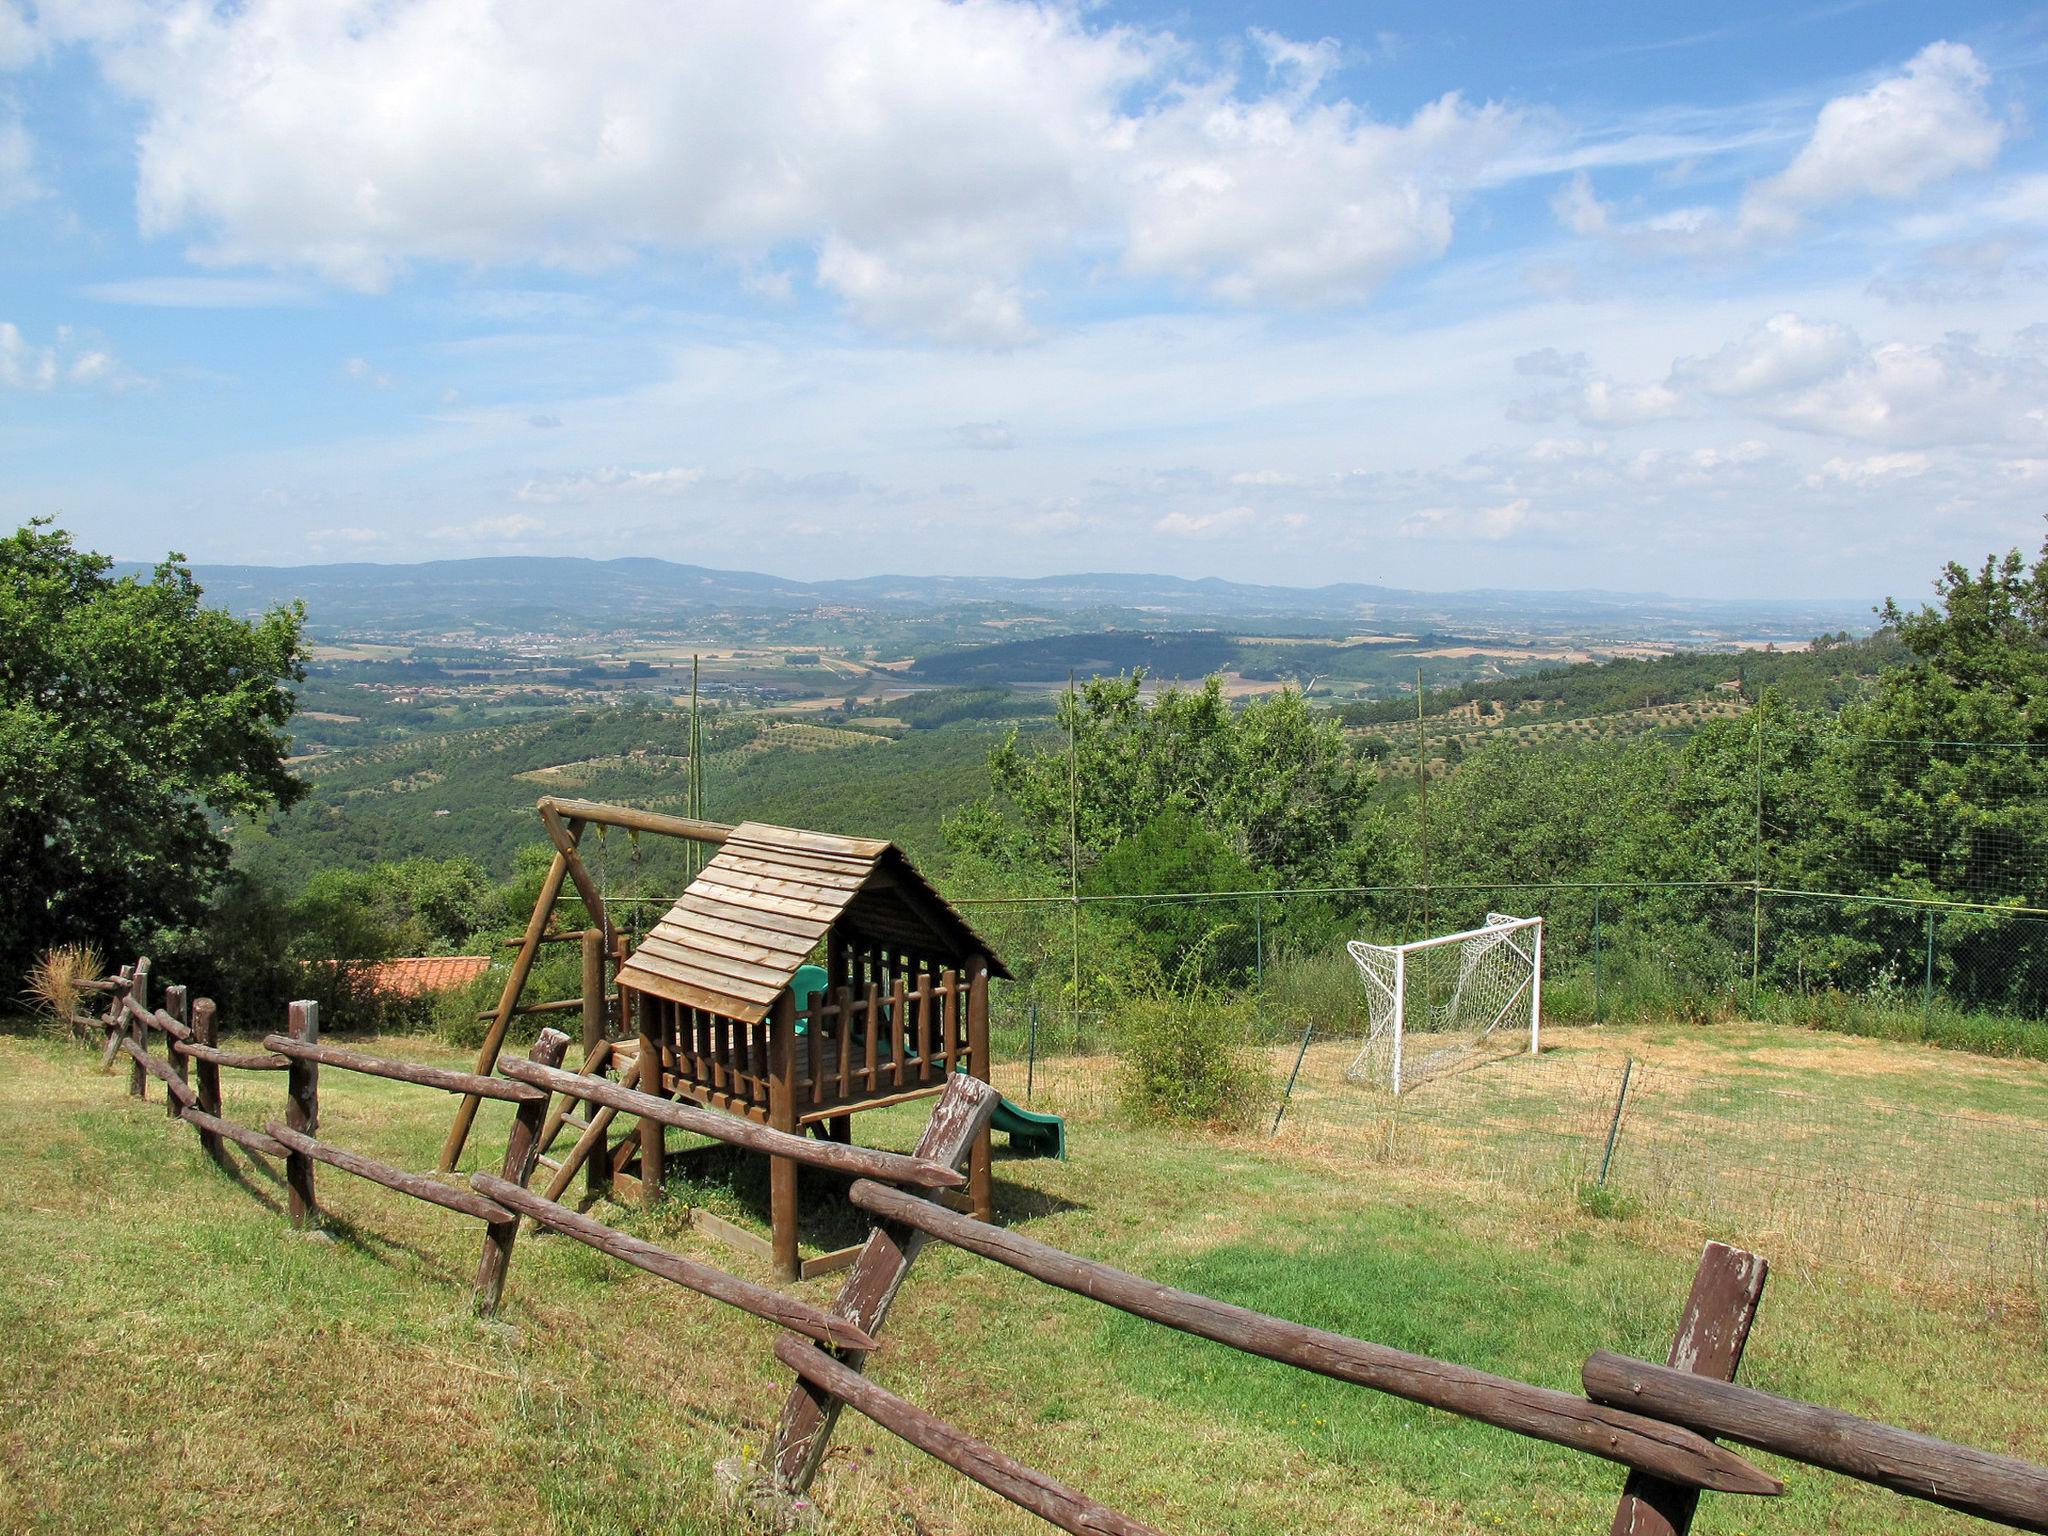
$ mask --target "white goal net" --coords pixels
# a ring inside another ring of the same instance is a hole
[[[1543,918],[1488,913],[1484,927],[1396,946],[1351,942],[1346,949],[1359,968],[1368,993],[1369,1037],[1345,1074],[1350,1080],[1386,1088],[1395,1093],[1468,1064],[1485,1055],[1539,1049]]]

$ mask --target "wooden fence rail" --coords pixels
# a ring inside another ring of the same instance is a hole
[[[1701,1492],[1776,1496],[1784,1486],[1714,1436],[2023,1530],[2048,1533],[2048,1469],[1732,1383],[1768,1274],[1761,1258],[1714,1242],[1706,1245],[1666,1366],[1599,1350],[1583,1364],[1584,1398],[1289,1321],[1161,1284],[949,1210],[932,1197],[968,1182],[960,1167],[1001,1096],[975,1077],[954,1076],[910,1155],[816,1141],[625,1087],[597,1075],[604,1053],[587,1054],[581,1074],[560,1067],[569,1037],[545,1029],[526,1059],[502,1059],[494,1076],[396,1061],[321,1042],[314,1005],[292,1004],[290,1032],[265,1036],[262,1053],[221,1051],[214,1004],[167,987],[163,1008],[150,1009],[147,958],[88,989],[106,996],[104,1067],[125,1053],[138,1098],[152,1078],[164,1084],[167,1113],[191,1124],[216,1159],[226,1142],[285,1161],[294,1221],[317,1222],[312,1170],[315,1162],[485,1223],[475,1289],[478,1310],[497,1309],[523,1218],[784,1330],[773,1351],[794,1380],[773,1440],[772,1473],[784,1494],[805,1493],[821,1467],[842,1407],[850,1407],[953,1469],[1060,1529],[1086,1536],[1159,1536],[1154,1528],[1078,1493],[874,1383],[863,1373],[898,1293],[927,1241],[940,1241],[1057,1288],[1242,1352],[1387,1393],[1629,1467],[1613,1536],[1687,1536]],[[547,1131],[561,1123],[554,1099],[598,1104],[597,1128],[619,1113],[851,1176],[850,1200],[873,1219],[871,1230],[830,1309],[644,1242],[529,1189]],[[465,1187],[394,1166],[319,1139],[318,1075],[323,1066],[515,1106],[499,1173],[474,1172]],[[258,1131],[221,1116],[220,1070],[286,1071],[285,1114]],[[167,1037],[164,1057],[148,1051],[152,1031]]]

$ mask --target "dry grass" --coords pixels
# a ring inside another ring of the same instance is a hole
[[[212,1169],[156,1102],[139,1106],[73,1046],[0,1035],[0,1531],[202,1532],[314,1527],[376,1532],[697,1533],[736,1536],[746,1525],[721,1499],[711,1464],[764,1446],[784,1387],[769,1354],[770,1331],[559,1238],[521,1239],[502,1322],[478,1323],[466,1308],[478,1237],[470,1223],[323,1169],[320,1186],[339,1241],[312,1243],[284,1229],[275,1179],[245,1159],[236,1178]],[[1565,1387],[1591,1347],[1660,1353],[1686,1286],[1699,1230],[1649,1215],[1596,1219],[1564,1192],[1436,1162],[1382,1164],[1339,1138],[1232,1139],[1138,1131],[1103,1109],[1075,1112],[1070,1163],[997,1161],[999,1218],[1060,1246],[1306,1320]],[[1582,1531],[1604,1527],[1620,1480],[1610,1468],[1145,1329],[956,1252],[931,1252],[906,1290],[872,1370],[883,1383],[1063,1479],[1168,1529],[1193,1533]],[[1751,1349],[1747,1380],[2019,1454],[2047,1457],[2040,1319],[1780,1263]],[[825,1533],[1021,1533],[1042,1528],[864,1423],[848,1419],[818,1489]],[[1798,1472],[1787,1500],[1712,1504],[1702,1532],[1966,1532],[1969,1521]],[[322,1091],[325,1135],[406,1166],[430,1167],[451,1101],[405,1086],[330,1073]],[[691,1231],[673,1208],[604,1214],[664,1244],[760,1279],[759,1267]],[[278,1079],[245,1073],[229,1083],[229,1113],[255,1121],[277,1111]],[[862,1118],[863,1140],[907,1147],[923,1116],[914,1105]],[[481,1159],[503,1143],[504,1117],[487,1112],[475,1142]],[[422,1041],[375,1041],[388,1054],[447,1059]]]
[[[65,944],[46,949],[29,970],[24,996],[55,1033],[75,1034],[79,1030],[73,1021],[86,997],[79,984],[105,975],[102,956],[94,947],[84,944]]]

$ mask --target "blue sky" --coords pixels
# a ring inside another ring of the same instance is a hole
[[[110,553],[272,563],[545,552],[640,554],[798,574],[1137,569],[1306,584],[1648,588],[1709,595],[1919,595],[1941,561],[2038,541],[2048,498],[2048,7],[2007,4],[1028,5],[1015,0],[823,0],[688,6],[665,0],[246,0],[239,4],[0,0],[0,468],[15,517],[49,512]]]

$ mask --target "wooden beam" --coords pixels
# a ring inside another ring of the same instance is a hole
[[[488,1224],[474,1287],[474,1306],[479,1315],[494,1315],[500,1301],[519,1226],[518,1215],[509,1215],[507,1220]],[[539,1154],[538,1134],[545,1118],[550,1095],[543,1093],[538,1098],[519,1105],[508,1137],[500,1174],[501,1182],[523,1189],[531,1176]],[[559,1063],[569,1043],[567,1034],[549,1028],[543,1031],[529,1053],[532,1062],[551,1068]]]
[[[265,1037],[264,1048],[291,1059],[319,1063],[354,1072],[480,1098],[523,1104],[548,1097],[544,1090],[496,1076],[488,1076],[379,1057],[311,1040],[303,1041],[275,1034]]]
[[[1585,1389],[1594,1400],[1665,1416],[1739,1443],[2025,1531],[2048,1532],[2048,1468],[1918,1434],[1836,1410],[1601,1351],[1589,1358],[1582,1371]]]
[[[885,1220],[875,1226],[835,1300],[832,1312],[878,1338],[896,1295],[927,1238],[923,1232],[904,1223]],[[800,1376],[786,1401],[773,1445],[773,1471],[778,1488],[798,1494],[808,1488],[827,1452],[843,1400]],[[998,1104],[1001,1096],[984,1082],[957,1074],[937,1104],[912,1155],[957,1170]],[[863,1351],[844,1351],[839,1358],[850,1370],[860,1371],[866,1357]]]
[[[1668,1358],[1671,1367],[1716,1380],[1733,1380],[1768,1276],[1768,1265],[1761,1257],[1714,1241],[1704,1247]],[[1611,1528],[1611,1536],[1687,1536],[1698,1504],[1699,1489],[1669,1482],[1642,1471],[1630,1471]]]
[[[538,801],[541,807],[550,808],[562,818],[653,833],[712,844],[722,844],[736,830],[732,825],[649,812],[628,807],[548,796]]]
[[[318,1057],[294,1055],[288,1070],[286,1121],[290,1128],[310,1138],[318,1130]],[[311,1227],[318,1223],[312,1159],[303,1152],[286,1152],[286,1171],[290,1220],[295,1227]],[[311,1046],[317,1043],[319,1031],[319,1007],[316,1001],[295,1001],[288,1005],[290,1039],[293,1044]]]
[[[726,1113],[655,1096],[602,1079],[543,1067],[515,1057],[501,1063],[504,1075],[523,1082],[757,1152],[790,1158],[807,1165],[853,1177],[871,1177],[891,1183],[930,1188],[957,1188],[967,1182],[954,1166],[932,1157],[820,1141],[779,1131]]]
[[[475,1069],[480,1075],[493,1072],[514,1011],[536,958],[543,935],[567,873],[567,862],[558,850],[552,861],[528,923],[521,947],[504,986],[497,1012],[480,1048]],[[463,1097],[440,1155],[439,1168],[441,1172],[452,1172],[461,1155],[481,1100],[476,1096]]]
[[[852,1407],[892,1433],[1013,1504],[1076,1536],[1162,1536],[1156,1529],[1097,1502],[1002,1453],[866,1379],[863,1375],[812,1345],[785,1336],[775,1341],[775,1355],[806,1385]]]
[[[311,1157],[365,1180],[387,1187],[421,1200],[488,1223],[515,1219],[511,1211],[471,1189],[441,1184],[429,1176],[406,1171],[296,1132],[278,1120],[267,1122],[265,1132],[288,1152]]]
[[[476,1172],[470,1181],[480,1194],[508,1206],[536,1222],[663,1279],[809,1337],[838,1347],[871,1349],[877,1346],[868,1334],[806,1301],[731,1275],[609,1227],[499,1178]]]
[[[610,931],[608,909],[601,892],[580,858],[578,845],[583,829],[582,821],[574,821],[565,825],[559,813],[544,799],[539,805],[539,813],[545,830],[551,842],[566,862],[567,871],[592,922],[603,932]]]
[[[955,1213],[865,1179],[853,1185],[849,1198],[862,1209],[1008,1266],[1042,1281],[1169,1327],[1338,1380],[1344,1380],[1609,1460],[1658,1472],[1671,1480],[1724,1492],[1769,1495],[1782,1493],[1782,1484],[1740,1457],[1677,1425],[1609,1408],[1569,1394],[1307,1326],[1169,1287]]]

